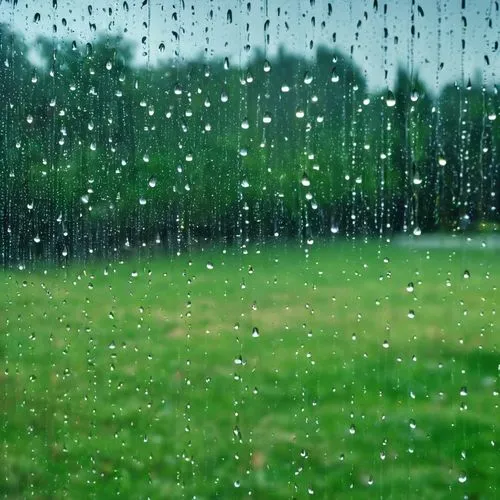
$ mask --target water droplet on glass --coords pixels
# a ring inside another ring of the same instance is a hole
[[[393,91],[388,91],[386,99],[386,103],[388,107],[394,107],[396,103],[396,101],[393,93],[391,92]]]
[[[144,197],[140,197],[139,200],[139,204],[142,206],[146,205],[147,201]]]
[[[268,124],[271,123],[272,119],[272,117],[270,113],[266,112],[263,117],[263,122],[264,124]]]
[[[309,187],[311,183],[306,173],[304,173],[302,178],[301,181],[302,186],[307,187]]]
[[[470,272],[467,270],[465,270],[463,275],[464,279],[469,279],[470,277]]]
[[[414,319],[415,317],[415,312],[413,310],[409,310],[408,315],[407,315],[409,319]]]
[[[407,292],[412,293],[414,290],[414,286],[413,282],[409,282],[406,288]]]
[[[149,187],[153,188],[155,187],[157,182],[155,177],[151,177],[148,182]]]
[[[304,76],[304,83],[308,85],[309,84],[313,81],[313,79],[312,75],[308,72],[306,72]]]
[[[214,266],[212,262],[207,262],[206,266],[208,270],[213,270],[214,268]]]
[[[463,484],[464,483],[467,481],[467,476],[465,472],[463,472],[459,475],[458,480],[459,482]]]
[[[253,327],[252,333],[252,337],[256,338],[260,336],[259,331],[257,327]]]
[[[422,180],[418,172],[416,172],[414,177],[413,180],[413,184],[416,186],[418,186],[422,184]]]

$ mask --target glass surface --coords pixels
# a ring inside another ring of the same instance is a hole
[[[476,0],[189,1],[23,2],[0,2],[0,495],[4,498],[326,498],[495,498],[500,495],[498,447],[500,353],[498,346],[500,189],[499,2]]]

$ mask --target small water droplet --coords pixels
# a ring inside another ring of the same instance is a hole
[[[256,338],[260,336],[260,335],[259,331],[257,327],[253,327],[252,333],[252,337]]]
[[[206,266],[208,270],[213,270],[214,268],[214,266],[212,262],[207,262]]]
[[[309,187],[311,183],[306,173],[304,173],[302,177],[301,182],[302,186],[307,187]]]
[[[304,82],[307,86],[308,85],[313,81],[313,79],[312,75],[308,72],[306,72],[304,76]]]
[[[388,107],[394,107],[396,103],[396,101],[393,93],[391,92],[393,91],[388,91],[386,99],[386,103]]]

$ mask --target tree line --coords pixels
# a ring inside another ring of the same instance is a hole
[[[50,261],[78,258],[120,256],[125,250],[156,247],[176,249],[209,241],[242,244],[280,238],[300,238],[304,243],[333,235],[387,235],[403,231],[417,236],[422,232],[488,227],[498,222],[500,132],[496,115],[500,103],[497,88],[476,77],[473,82],[450,83],[436,91],[401,66],[392,88],[370,92],[363,70],[347,55],[332,47],[317,47],[314,61],[282,50],[272,59],[257,50],[247,67],[232,66],[227,59],[166,60],[149,67],[132,65],[134,47],[119,37],[102,37],[91,43],[36,41],[43,65],[30,63],[29,47],[19,34],[0,24],[0,212],[0,257],[4,266],[40,259]]]

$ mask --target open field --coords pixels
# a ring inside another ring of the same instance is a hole
[[[271,245],[240,250],[201,252],[147,262],[103,263],[58,270],[4,271],[0,275],[0,494],[6,498],[195,498],[199,499],[358,498],[495,498],[500,496],[500,389],[499,254],[494,248],[414,249],[359,242],[312,245],[307,259],[302,248]]]

